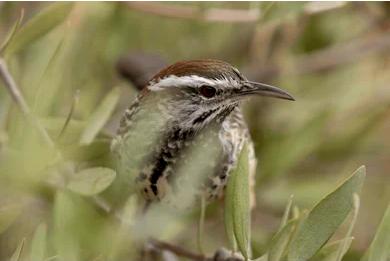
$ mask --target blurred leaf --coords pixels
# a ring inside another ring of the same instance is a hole
[[[313,256],[310,260],[311,261],[336,261],[338,257],[339,253],[339,249],[344,246],[346,251],[350,246],[353,240],[353,237],[346,237],[344,239],[332,242],[328,244],[321,248],[321,250]],[[347,252],[345,251],[341,254],[343,255]]]
[[[34,114],[39,115],[50,115],[51,108],[58,106],[56,99],[58,95],[62,95],[58,92],[62,85],[60,84],[64,82],[64,68],[66,65],[66,59],[67,59],[65,51],[66,39],[68,35],[69,26],[65,28],[61,28],[61,33],[58,33],[58,39],[54,49],[43,69],[42,72],[37,73],[37,82],[33,84],[32,88],[36,90],[31,103],[31,109]]]
[[[138,207],[137,196],[132,194],[127,200],[120,214],[120,220],[121,222],[118,227],[114,235],[113,239],[113,243],[109,252],[108,260],[118,260],[118,256],[122,250],[128,250],[129,242],[132,240],[131,235],[129,232],[130,227],[134,224]]]
[[[319,153],[320,155],[329,159],[335,159],[339,160],[344,157],[348,156],[357,151],[359,147],[370,134],[377,129],[380,124],[387,120],[389,111],[389,106],[377,105],[377,108],[371,108],[362,116],[360,121],[352,120],[351,119],[351,123],[348,123],[346,128],[343,128],[342,132],[333,138],[328,140],[324,140],[319,147]]]
[[[272,175],[274,176],[279,175],[284,175],[288,173],[287,170],[308,156],[316,149],[317,149],[323,138],[323,131],[330,115],[328,111],[323,111],[320,113],[315,115],[304,123],[305,124],[288,136],[282,137],[275,137],[276,141],[269,142],[268,145],[260,155],[263,155],[261,160],[263,168],[263,176]]]
[[[298,15],[303,13],[306,2],[292,2],[286,3],[278,2],[274,2],[274,4],[273,5],[268,7],[265,12],[264,15],[263,21],[268,22],[281,22],[298,17]]]
[[[299,220],[296,219],[289,222],[283,227],[281,229],[273,238],[270,245],[268,253],[268,261],[281,261],[285,254],[294,232],[297,224]]]
[[[9,55],[17,52],[25,48],[26,46],[31,44],[49,32],[54,28],[63,22],[67,17],[71,11],[73,7],[73,3],[69,2],[53,3],[35,16],[29,21],[17,32],[8,46],[6,55]]]
[[[280,232],[287,223],[289,219],[290,214],[293,201],[293,195],[291,195],[285,209],[282,219],[281,224],[279,230]]]
[[[10,259],[10,261],[19,261],[20,259],[21,254],[24,248],[25,242],[25,238],[23,238],[21,242],[19,244],[17,248]]]
[[[269,255],[265,254],[260,257],[253,260],[254,261],[268,261],[268,256]]]
[[[107,168],[97,167],[95,168],[91,168],[83,170],[73,175],[72,176],[67,185],[67,188],[74,192],[84,195],[89,196],[98,194],[104,190],[112,183],[116,176],[116,172],[114,170]]]
[[[372,242],[367,253],[366,253],[362,259],[362,261],[385,261],[389,260],[390,256],[390,204],[389,204]]]
[[[80,144],[90,144],[108,120],[115,108],[120,96],[120,88],[115,88],[109,92],[102,102],[92,114],[88,120],[87,125],[82,134],[80,140]]]
[[[74,113],[75,107],[77,106],[79,99],[80,91],[78,90],[77,89],[75,93],[73,96],[71,107],[66,119],[62,128],[59,134],[58,135],[57,140],[60,139],[67,129],[68,126],[70,121],[71,120]]]
[[[67,145],[79,142],[80,136],[84,129],[86,125],[85,121],[76,120],[71,118],[67,126],[66,132],[63,133],[59,142]],[[66,118],[62,117],[47,117],[43,118],[40,118],[40,121],[45,128],[49,133],[50,136],[54,138],[60,134],[65,122],[66,122]]]
[[[15,220],[19,215],[21,212],[22,207],[20,203],[10,202],[6,203],[2,203],[0,206],[0,234],[8,228]]]
[[[313,256],[329,239],[348,215],[353,206],[353,195],[361,190],[365,175],[365,167],[362,166],[354,172],[352,176],[345,181],[342,185],[323,199],[312,209],[307,217],[298,228],[289,248],[288,259],[290,261],[296,261],[307,260]]]
[[[58,191],[55,198],[54,205],[53,213],[54,233],[54,245],[56,252],[62,260],[71,260],[75,261],[79,260],[80,251],[79,240],[76,236],[71,234],[75,231],[73,219],[75,219],[76,211],[76,206],[72,199],[68,193],[62,191]],[[78,219],[82,220],[82,217],[78,217]]]
[[[91,161],[91,160],[103,157],[105,155],[109,155],[110,151],[110,141],[108,140],[95,140],[94,142],[88,145],[74,145],[68,146],[62,149],[63,153],[63,154],[66,158],[71,160],[80,162],[85,161]]]
[[[24,10],[22,7],[19,18],[18,19],[13,26],[6,37],[5,38],[4,42],[1,44],[0,49],[0,55],[4,52],[9,44],[12,40],[19,28],[22,22],[24,15]]]
[[[43,223],[39,225],[34,234],[32,241],[30,256],[30,261],[42,261],[45,259],[46,253],[47,228],[46,224]]]
[[[225,215],[225,225],[230,242],[234,245],[234,238],[242,254],[246,259],[250,258],[250,208],[249,175],[248,149],[246,144],[245,144],[240,154],[237,165],[230,175],[227,193]],[[233,230],[235,234],[231,234]]]

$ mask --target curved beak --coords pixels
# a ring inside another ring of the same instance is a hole
[[[239,95],[253,95],[251,94],[272,97],[289,100],[294,101],[296,100],[287,92],[279,88],[269,85],[261,83],[254,82],[248,81],[244,81],[243,84],[242,88],[239,92]]]

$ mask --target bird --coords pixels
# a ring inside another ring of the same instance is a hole
[[[190,187],[194,185],[195,195],[204,197],[208,202],[222,197],[231,172],[235,167],[244,144],[247,144],[248,152],[249,174],[252,180],[256,171],[257,161],[254,152],[254,146],[241,110],[240,105],[245,99],[255,95],[271,97],[294,101],[294,99],[289,93],[279,88],[266,84],[250,81],[234,67],[228,63],[220,60],[208,59],[200,59],[177,62],[163,69],[153,76],[132,103],[125,111],[121,119],[116,135],[112,141],[111,148],[115,156],[118,172],[125,177],[129,185],[148,202],[162,201],[166,198],[175,198],[175,192],[179,190],[181,176],[188,171],[179,171],[183,163],[193,162],[193,150],[201,146],[206,149],[198,155],[206,155],[202,162],[196,163],[196,169],[204,165],[208,166],[206,175],[197,184],[193,184],[193,180],[187,183]],[[189,171],[190,176],[197,176],[196,171]]]

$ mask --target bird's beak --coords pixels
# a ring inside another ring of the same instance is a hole
[[[245,95],[243,96],[249,95],[253,95],[251,94],[258,95],[272,97],[289,100],[294,101],[296,100],[287,92],[279,88],[269,85],[261,83],[254,82],[248,81],[243,82],[243,87],[241,91],[240,89],[240,95]]]

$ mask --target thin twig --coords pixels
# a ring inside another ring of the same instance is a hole
[[[65,132],[65,131],[67,128],[73,115],[76,105],[78,104],[80,91],[78,90],[76,90],[75,94],[74,94],[70,110],[63,126],[57,138],[57,140],[59,140]]]
[[[17,85],[8,69],[4,59],[0,57],[0,78],[3,80],[5,88],[8,90],[12,98],[15,102],[22,113],[31,124],[36,128],[43,138],[49,147],[53,148],[55,147],[54,143],[46,131],[39,122],[33,115],[30,110],[21,92],[19,87]]]

